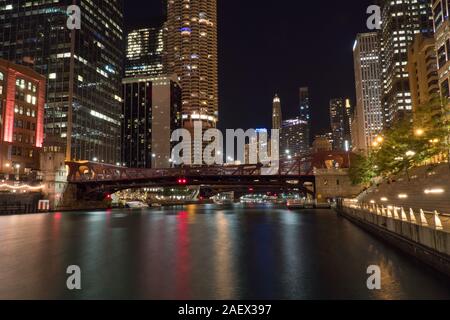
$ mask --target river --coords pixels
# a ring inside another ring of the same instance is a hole
[[[211,205],[135,210],[115,210],[92,212],[78,212],[9,216],[0,216],[0,299],[450,299],[450,283],[448,279],[362,230],[330,210],[314,210],[290,211],[269,206],[245,207],[238,205],[228,208]],[[367,268],[373,264],[381,268],[381,290],[368,290],[367,285]],[[67,268],[72,265],[79,266],[81,273],[81,290],[67,290]]]

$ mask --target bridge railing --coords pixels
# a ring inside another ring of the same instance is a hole
[[[446,213],[441,213],[437,211],[429,212],[431,211],[425,211],[421,209],[415,210],[411,208],[407,208],[395,206],[387,206],[370,203],[365,203],[359,202],[355,199],[344,199],[342,202],[342,207],[366,213],[369,213],[375,216],[383,217],[392,219],[395,221],[399,221],[423,227],[450,233],[450,214]]]
[[[86,161],[82,162],[67,162],[69,169],[68,182],[93,182],[131,180],[150,179],[161,177],[179,177],[224,176],[260,176],[264,167],[262,164],[250,165],[231,165],[215,166],[183,167],[163,169],[135,169],[122,167],[100,163]],[[306,163],[299,160],[286,162],[280,165],[279,175],[287,176],[302,175],[308,175],[310,172],[310,166]]]

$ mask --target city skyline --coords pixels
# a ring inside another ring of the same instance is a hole
[[[284,5],[270,4],[258,6],[258,14],[251,13],[257,3],[252,0],[244,3],[233,1],[218,1],[219,83],[219,102],[220,111],[218,127],[222,129],[233,128],[272,127],[272,99],[277,92],[283,103],[283,116],[287,119],[299,116],[299,103],[298,88],[309,87],[312,110],[312,137],[329,128],[328,102],[332,97],[347,96],[355,104],[355,95],[352,48],[356,34],[367,31],[366,22],[367,18],[366,9],[374,1],[351,1],[338,4],[330,1],[324,11],[324,26],[316,33],[309,32],[308,25],[315,25],[314,16],[307,13],[320,10],[321,5],[312,3],[303,4],[286,1]],[[148,22],[161,16],[162,6],[160,1],[143,4],[135,0],[130,0],[125,7],[125,23]],[[267,24],[273,13],[284,17],[283,21],[277,19]],[[329,37],[329,41],[322,41],[320,35]],[[305,47],[318,49],[304,51]],[[240,8],[239,12],[233,11],[236,6]],[[233,19],[226,18],[233,15]],[[230,70],[229,65],[234,65]]]
[[[226,0],[55,0],[0,0],[0,244],[0,299],[13,300],[175,300],[161,306],[165,318],[218,318],[250,315],[257,318],[279,319],[281,307],[271,301],[318,300],[411,300],[450,299],[450,77],[450,0],[365,0],[314,2],[284,0],[273,2]]]

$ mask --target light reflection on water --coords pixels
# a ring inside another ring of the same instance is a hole
[[[0,217],[0,298],[79,299],[127,298],[134,299],[393,299],[450,298],[449,282],[423,266],[384,244],[328,210],[289,211],[265,206],[245,209],[241,206],[223,207],[208,205],[136,210],[122,210]],[[65,287],[67,276],[65,272],[68,265],[80,265],[82,272],[82,291],[70,293]],[[366,286],[366,268],[373,264],[380,265],[382,272],[382,291],[369,291]]]

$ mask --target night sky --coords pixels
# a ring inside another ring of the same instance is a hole
[[[271,128],[272,96],[277,92],[282,100],[283,118],[294,117],[298,114],[299,94],[299,86],[310,86],[313,130],[316,134],[329,129],[329,120],[328,105],[331,98],[350,97],[353,104],[355,100],[354,76],[352,48],[357,32],[366,32],[367,7],[376,0],[326,0],[322,1],[290,0],[263,1],[259,0],[218,0],[219,30],[219,58],[220,128]],[[151,20],[159,16],[162,0],[125,0],[126,21],[128,25]]]

